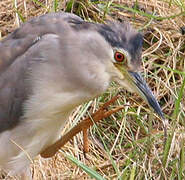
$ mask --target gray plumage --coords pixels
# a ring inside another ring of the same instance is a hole
[[[19,28],[12,33],[0,43],[0,75],[1,73],[0,82],[0,89],[1,87],[0,96],[1,101],[0,108],[0,121],[1,125],[0,128],[0,132],[5,130],[10,129],[17,125],[23,112],[22,103],[28,98],[29,94],[26,81],[27,73],[31,67],[30,63],[39,63],[42,58],[39,52],[43,50],[39,47],[36,51],[29,53],[25,54],[31,48],[35,49],[42,37],[48,34],[55,34],[61,37],[66,33],[71,30],[70,27],[76,31],[97,31],[110,43],[112,47],[120,47],[125,49],[129,51],[133,58],[132,61],[138,61],[134,64],[140,65],[141,57],[142,39],[142,35],[133,30],[128,23],[124,24],[113,23],[108,25],[104,24],[98,24],[86,22],[77,16],[72,14],[62,13],[58,13],[56,14],[49,14],[35,18],[24,24]],[[21,64],[19,63],[21,58],[22,60]],[[138,58],[134,56],[139,55]],[[31,58],[28,56],[34,56]],[[34,55],[36,58],[35,60]]]
[[[121,85],[129,90],[138,92],[143,94],[134,81],[128,71],[137,71],[141,64],[142,35],[136,31],[127,23],[122,24],[118,23],[100,24],[85,22],[80,18],[72,14],[64,13],[52,13],[35,18],[24,24],[0,42],[0,141],[1,145],[0,154],[0,166],[13,174],[24,172],[24,169],[29,167],[30,162],[24,152],[17,147],[14,143],[20,146],[33,158],[50,145],[55,142],[71,112],[76,106],[93,98],[98,96],[106,90],[112,80],[118,81]],[[118,50],[124,53],[127,60],[123,66],[118,63],[114,64],[114,52]],[[148,88],[147,90],[149,94],[146,99],[152,97],[153,108],[160,112],[160,108]],[[119,71],[123,67],[123,74]],[[139,80],[144,83],[143,80]]]

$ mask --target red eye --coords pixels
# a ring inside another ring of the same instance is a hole
[[[124,54],[123,54],[119,52],[115,52],[114,57],[117,62],[123,62],[125,58]]]

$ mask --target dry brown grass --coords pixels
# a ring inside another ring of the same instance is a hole
[[[129,178],[135,162],[137,166],[135,174],[135,179],[167,179],[171,178],[177,179],[180,165],[179,159],[180,153],[183,149],[185,136],[185,94],[182,95],[179,112],[178,110],[176,116],[174,112],[177,109],[175,103],[180,89],[185,78],[185,36],[181,34],[180,27],[185,26],[185,15],[181,15],[174,18],[168,18],[163,20],[151,19],[142,14],[134,13],[122,8],[107,7],[107,11],[102,10],[103,6],[92,4],[87,1],[78,0],[77,5],[73,6],[72,11],[80,15],[84,18],[100,22],[106,19],[127,19],[135,26],[143,31],[145,39],[143,54],[144,76],[161,105],[164,113],[169,122],[168,133],[173,136],[169,149],[165,168],[162,164],[163,141],[162,126],[162,122],[154,115],[150,111],[145,103],[136,95],[130,94],[123,92],[123,98],[116,102],[119,104],[128,104],[123,112],[118,113],[103,121],[99,125],[99,130],[95,127],[91,128],[89,133],[90,143],[90,153],[87,154],[88,159],[85,160],[82,149],[82,134],[77,135],[71,142],[66,144],[56,156],[50,159],[44,159],[37,157],[32,166],[33,179],[53,179],[91,179],[83,170],[64,157],[68,152],[89,167],[94,169],[106,179],[117,179],[118,175],[113,167],[111,160],[102,141],[106,144],[110,152],[112,158],[115,162],[118,169],[121,175],[125,169],[125,179]],[[174,2],[184,2],[182,1],[172,1],[172,6],[168,5],[170,1],[148,0],[138,0],[139,8],[142,12],[150,14],[154,13],[160,17],[169,17],[180,13],[185,10],[185,4],[180,6]],[[12,0],[4,0],[0,2],[0,31],[2,38],[19,26],[21,20],[16,13]],[[53,0],[39,0],[44,6],[39,5],[31,0],[17,0],[16,6],[20,14],[27,20],[34,16],[43,14],[53,10]],[[87,104],[78,107],[74,112],[62,133],[66,131],[85,114],[93,112],[104,102],[117,92],[118,86],[113,84],[105,95]],[[128,1],[113,1],[123,5],[132,8],[135,0]],[[66,4],[67,0],[61,0],[56,10],[66,10]],[[185,178],[184,168],[181,177]]]

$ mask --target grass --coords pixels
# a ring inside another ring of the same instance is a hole
[[[165,148],[163,144],[163,127],[162,122],[148,107],[141,99],[140,97],[123,90],[122,96],[112,107],[120,105],[125,105],[125,109],[103,120],[99,123],[91,128],[89,132],[90,146],[90,151],[85,159],[82,149],[82,134],[77,135],[73,140],[66,144],[55,157],[45,160],[37,157],[32,166],[32,170],[34,179],[118,179],[123,180],[127,179],[131,180],[136,179],[176,179],[181,180],[185,179],[185,120],[185,68],[185,38],[180,32],[180,27],[185,26],[185,4],[183,0],[155,0],[107,1],[93,1],[87,0],[83,1],[67,0],[41,0],[19,1],[5,0],[0,2],[0,33],[2,38],[15,29],[19,23],[26,21],[32,17],[50,12],[65,11],[74,13],[89,21],[102,22],[106,20],[121,20],[125,19],[131,22],[132,25],[143,32],[145,40],[143,50],[143,75],[160,103],[168,123],[168,139]],[[103,95],[92,101],[75,109],[62,133],[66,131],[85,116],[94,112],[96,109],[122,89],[117,84],[112,83],[109,89]],[[6,179],[15,179],[9,177]]]

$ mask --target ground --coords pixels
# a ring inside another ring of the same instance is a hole
[[[184,149],[185,143],[185,95],[184,93],[185,81],[185,0],[144,0],[106,1],[86,0],[84,1],[66,0],[2,0],[0,3],[0,39],[6,36],[18,27],[22,23],[33,17],[50,12],[59,11],[73,12],[88,21],[103,22],[107,20],[129,21],[132,25],[143,33],[145,40],[143,50],[143,75],[147,82],[151,88],[160,104],[168,122],[168,140],[164,149],[163,144],[164,138],[163,133],[162,122],[137,95],[122,91],[122,96],[111,108],[121,105],[125,105],[125,109],[103,120],[99,123],[91,128],[89,132],[90,146],[90,152],[84,158],[82,136],[80,133],[69,142],[53,157],[49,159],[44,159],[39,156],[35,159],[32,165],[33,180],[77,179],[147,179],[185,179],[185,153]],[[61,134],[68,131],[72,125],[76,123],[88,114],[93,112],[105,102],[122,89],[117,84],[113,83],[107,92],[100,97],[75,109],[67,125]],[[0,175],[0,179],[16,179],[16,177],[5,177],[6,175],[3,171]]]

